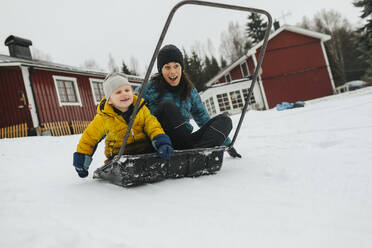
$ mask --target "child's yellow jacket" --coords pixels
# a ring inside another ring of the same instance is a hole
[[[101,139],[106,135],[105,140],[105,153],[106,157],[111,159],[114,156],[119,153],[128,125],[124,118],[116,113],[111,105],[108,104],[105,98],[103,98],[97,108],[97,113],[95,117],[84,132],[77,147],[77,152],[89,155],[93,155],[96,146]],[[164,134],[164,131],[161,126],[156,117],[152,115],[141,99],[141,107],[138,112],[134,121],[127,143],[124,153],[127,154],[135,154],[142,153],[151,149],[151,140],[159,134]],[[133,104],[135,104],[137,100],[137,96],[133,95]]]

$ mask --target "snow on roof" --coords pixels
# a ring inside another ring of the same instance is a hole
[[[202,94],[208,91],[209,90],[222,87],[227,86],[234,85],[232,84],[237,84],[239,83],[252,81],[252,78],[250,77],[246,77],[244,78],[235,80],[228,82],[221,83],[214,85],[212,85],[203,91],[199,92],[199,94]]]
[[[0,66],[21,66],[21,65],[34,67],[61,71],[68,72],[93,75],[103,77],[107,76],[107,72],[95,71],[88,69],[61,64],[47,61],[34,59],[32,60],[24,59],[1,54],[0,55]],[[128,80],[139,83],[143,83],[143,78],[138,76],[128,75],[127,74]]]
[[[323,42],[327,41],[332,38],[331,37],[330,35],[309,30],[294,26],[286,25],[284,25],[278,29],[269,36],[269,41],[283,31],[288,31],[296,33],[315,38],[320,39],[322,43]],[[262,40],[250,49],[249,49],[247,53],[234,62],[230,65],[225,68],[219,73],[214,77],[207,82],[206,85],[209,86],[213,83],[215,82],[221,77],[229,72],[229,71],[245,61],[248,57],[255,54],[257,50],[257,49],[261,47],[263,43],[263,40]]]
[[[32,60],[24,59],[0,54],[0,66],[21,66],[19,65],[31,66],[39,68],[58,70],[64,71],[81,73],[88,74],[94,74],[98,76],[105,76],[107,73],[104,72],[94,71],[77,67],[61,64],[47,61],[34,59]]]

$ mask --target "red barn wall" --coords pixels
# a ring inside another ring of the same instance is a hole
[[[242,63],[238,65],[231,70],[229,72],[232,82],[234,80],[237,80],[243,78],[241,67],[241,64],[245,62],[242,62]],[[250,75],[252,75],[254,70],[253,68],[254,68],[253,62],[251,58],[250,57],[246,60],[248,68]],[[226,81],[225,75],[219,78],[219,79],[217,83],[214,84],[222,83],[225,83]]]
[[[226,82],[225,75],[221,77],[218,81],[218,83],[225,83]]]
[[[0,128],[23,123],[27,123],[28,126],[32,126],[32,122],[30,112],[28,108],[28,104],[25,90],[23,80],[21,69],[18,67],[0,67]],[[23,93],[25,101],[22,101],[21,93]]]
[[[269,108],[273,107],[277,104],[283,101],[293,102],[299,100],[308,100],[333,94],[333,90],[322,49],[319,39],[314,38],[286,31],[285,30],[269,41],[262,66],[263,71],[262,78]],[[257,60],[260,49],[258,49],[256,54]]]
[[[246,60],[248,68],[250,75],[253,75],[254,74],[255,66],[253,60],[251,56],[249,56]]]
[[[78,120],[91,121],[96,113],[96,108],[90,84],[89,78],[93,78],[88,76],[68,73],[48,71],[46,70],[35,69],[32,75],[32,82],[34,86],[35,96],[35,101],[38,106],[40,121],[42,123],[58,121],[66,121],[70,122],[74,120]],[[59,106],[58,98],[53,77],[54,76],[63,76],[76,78],[79,92],[82,104],[82,106]]]
[[[241,69],[240,64],[238,65],[230,71],[230,76],[232,81],[235,80],[243,78],[242,72]]]

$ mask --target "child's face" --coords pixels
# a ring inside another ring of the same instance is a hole
[[[111,95],[108,101],[108,103],[114,106],[118,109],[123,112],[125,112],[127,111],[129,106],[133,103],[133,94],[132,87],[128,85],[124,85],[114,90]]]

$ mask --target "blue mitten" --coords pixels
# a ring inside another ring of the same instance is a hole
[[[83,154],[76,152],[73,155],[73,164],[78,174],[81,178],[84,178],[88,176],[88,170],[90,165],[92,161],[92,157],[88,155]]]
[[[173,148],[170,139],[167,135],[163,134],[158,134],[160,135],[155,136],[153,140],[152,139],[152,143],[158,154],[160,158],[168,160],[170,160],[171,157],[173,153]]]
[[[157,151],[159,156],[160,157],[167,160],[171,160],[170,159],[173,153],[173,147],[169,145],[165,144],[159,147]]]

